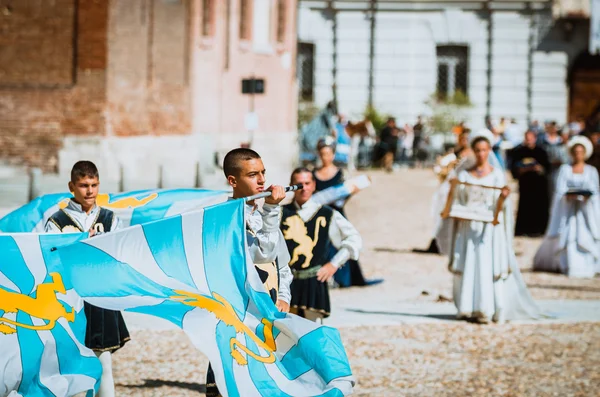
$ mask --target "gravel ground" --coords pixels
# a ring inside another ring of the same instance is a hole
[[[596,396],[600,385],[600,323],[544,324],[529,325],[517,324],[479,326],[463,322],[448,322],[378,327],[348,327],[340,329],[357,381],[356,394],[362,396]],[[375,287],[332,290],[332,301],[344,305],[350,305],[355,302],[436,302],[440,295],[451,298],[451,276],[446,269],[445,257],[411,253],[412,248],[429,246],[432,227],[429,204],[437,183],[430,170],[413,170],[389,174],[375,172],[371,174],[374,185],[349,202],[348,216],[362,234],[365,247],[360,261],[366,276],[384,278],[385,282]],[[132,341],[114,356],[114,370],[118,396],[198,396],[203,394],[207,359],[196,351],[181,331],[134,331]],[[561,275],[534,273],[528,270],[541,239],[517,238],[515,248],[526,280],[535,299],[553,300],[557,299],[600,300],[600,278],[589,280],[574,280]]]
[[[594,323],[538,325],[521,325],[483,326],[457,322],[450,324],[424,324],[388,327],[359,327],[343,328],[341,332],[357,383],[354,394],[361,396],[596,396],[600,383],[600,374],[597,369],[600,365],[600,324]],[[181,331],[137,331],[132,333],[132,341],[114,356],[114,371],[118,396],[202,396],[204,391],[205,372],[208,362],[204,356],[198,353]]]

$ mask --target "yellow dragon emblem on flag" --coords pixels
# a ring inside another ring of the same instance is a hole
[[[143,198],[139,199],[135,197],[126,197],[110,202],[110,198],[109,194],[98,194],[96,199],[96,203],[99,207],[103,207],[109,209],[122,209],[143,207],[144,206],[158,197],[158,193],[152,193],[147,196]],[[59,203],[59,208],[62,209],[66,208],[70,199],[66,199]]]
[[[37,331],[53,329],[60,318],[64,318],[71,323],[75,320],[75,312],[72,307],[69,313],[55,295],[58,293],[67,294],[60,273],[50,273],[52,280],[51,282],[38,285],[35,298],[28,295],[10,291],[0,288],[0,309],[5,312],[3,316],[0,316],[0,333],[5,334],[13,334],[17,331],[15,327],[20,327]],[[23,324],[4,317],[8,313],[17,313],[23,312],[33,317],[46,321],[46,325],[33,325]]]
[[[238,316],[231,304],[220,295],[213,292],[213,297],[193,293],[181,290],[174,290],[178,294],[169,298],[187,305],[204,309],[213,314],[221,321],[227,325],[234,327],[236,333],[245,334],[260,347],[269,353],[267,356],[262,356],[253,352],[234,337],[230,339],[230,343],[231,355],[239,365],[248,365],[247,359],[242,355],[240,351],[244,352],[255,360],[267,364],[274,363],[276,346],[273,334],[273,323],[266,319],[261,320],[264,327],[264,341],[259,338]]]

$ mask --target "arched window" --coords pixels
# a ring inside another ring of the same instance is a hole
[[[445,45],[441,46],[437,46],[436,52],[437,56],[437,92],[438,98],[442,100],[454,97],[458,92],[468,97],[468,47],[457,45]]]
[[[302,101],[314,101],[314,73],[315,65],[314,61],[315,53],[315,45],[312,43],[302,42],[298,42],[297,61],[297,76],[299,91],[299,99]]]

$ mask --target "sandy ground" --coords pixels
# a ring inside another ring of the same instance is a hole
[[[596,396],[600,382],[598,367],[600,363],[600,326],[596,323],[538,325],[522,325],[482,326],[457,322],[452,324],[423,324],[383,327],[362,327],[342,328],[341,332],[356,380],[355,395],[365,396]],[[202,396],[205,390],[204,381],[208,360],[196,351],[182,331],[138,331],[133,333],[133,340],[113,357],[118,396]]]
[[[489,325],[481,326],[451,320],[451,315],[440,322],[381,326],[350,324],[340,328],[357,381],[356,394],[362,396],[467,396],[595,396],[600,385],[600,322]],[[362,254],[361,263],[366,276],[386,279],[382,285],[366,288],[354,288],[331,291],[335,309],[369,302],[373,305],[387,306],[413,304],[418,308],[427,304],[447,308],[452,304],[435,302],[451,297],[451,276],[446,269],[447,259],[441,256],[411,253],[412,248],[425,248],[429,244],[433,224],[430,214],[431,197],[438,183],[430,170],[411,170],[388,174],[372,172],[373,186],[351,200],[348,206],[348,217],[362,233],[365,248]],[[204,390],[204,373],[207,363],[206,357],[193,348],[180,330],[138,330],[132,332],[133,340],[114,356],[114,370],[118,396],[200,396]],[[573,280],[560,275],[534,273],[528,270],[540,239],[517,239],[515,248],[527,283],[534,298],[541,300],[586,300],[594,307],[600,299],[600,278],[589,280]]]

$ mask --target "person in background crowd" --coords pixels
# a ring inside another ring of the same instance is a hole
[[[506,163],[504,159],[504,157],[501,146],[503,141],[503,137],[499,134],[495,133],[491,130],[488,129],[492,135],[492,150],[494,155],[497,159],[499,164],[502,168],[502,169],[506,169]]]
[[[402,164],[407,164],[412,158],[412,151],[414,140],[414,133],[411,125],[405,124],[403,129],[402,140],[400,146],[399,162]]]
[[[570,136],[573,136],[581,134],[585,129],[586,125],[584,116],[579,115],[574,119],[566,126]]]
[[[441,224],[441,214],[446,203],[450,186],[449,181],[456,177],[457,170],[471,167],[474,162],[474,156],[470,146],[469,137],[469,132],[463,132],[457,139],[457,143],[454,149],[442,157],[438,158],[437,163],[434,167],[434,171],[438,176],[440,180],[440,184],[433,196],[432,200],[431,213],[434,223],[433,236],[427,249],[414,248],[411,252],[420,253],[440,254],[440,250],[437,243],[436,234]]]
[[[536,144],[536,134],[532,131],[526,131],[524,143],[512,151],[512,166],[511,170],[513,177],[519,181],[519,201],[515,232],[516,236],[527,236],[534,237],[544,235],[548,222],[549,203],[548,186],[548,171],[550,164],[546,151]]]
[[[506,126],[506,121],[504,117],[501,117],[497,126],[496,125],[493,131],[495,130],[495,133],[498,134],[503,137],[505,132]]]
[[[594,148],[592,156],[587,160],[587,163],[595,167],[600,174],[600,131],[598,132],[588,133],[587,135],[591,142]]]
[[[492,120],[490,116],[486,116],[485,119],[485,128],[495,133],[496,128],[495,127],[493,124]]]
[[[322,167],[313,171],[313,177],[315,184],[315,192],[321,191],[344,183],[345,179],[343,171],[334,165],[332,160],[336,151],[336,146],[331,138],[321,139],[317,145],[319,157],[321,161]],[[339,287],[363,286],[375,284],[383,280],[366,281],[363,275],[359,262],[351,259],[335,273],[334,279]],[[344,207],[349,198],[332,203],[329,206],[340,213],[346,219]],[[332,256],[337,252],[333,247],[332,249]]]
[[[585,164],[585,160],[589,158],[593,151],[592,141],[583,136],[575,136],[569,141],[568,146],[573,165],[565,164],[560,168],[549,229],[544,240],[534,258],[534,270],[558,272],[574,277],[583,277],[590,278],[600,271],[600,211],[599,178],[597,170],[590,165]]]
[[[424,132],[425,128],[422,119],[422,115],[418,115],[416,124],[412,128],[413,132],[413,136],[412,155],[413,162],[416,162],[418,159],[418,154],[422,147],[421,142],[425,140]]]
[[[556,180],[558,176],[558,171],[561,165],[568,162],[568,153],[565,145],[566,143],[559,134],[556,121],[553,121],[546,124],[546,133],[538,137],[538,145],[546,151],[550,163],[550,167],[547,171],[549,179],[549,188],[548,193],[550,197],[553,197]]]
[[[345,168],[348,167],[351,153],[351,138],[348,134],[346,130],[347,121],[344,116],[338,114],[338,120],[335,125],[337,142],[336,143],[336,148],[334,162],[340,166]],[[318,149],[318,143],[317,145],[317,151]]]
[[[503,136],[505,140],[511,143],[515,147],[519,145],[523,142],[523,138],[525,130],[525,128],[517,123],[517,120],[513,118],[510,122],[505,128]]]
[[[399,136],[399,130],[396,125],[396,121],[394,117],[390,117],[387,121],[385,127],[381,130],[380,135],[380,147],[382,155],[382,164],[386,171],[391,172],[393,169],[394,157],[397,151]]]
[[[327,104],[326,109],[324,109],[307,124],[303,126],[300,132],[300,159],[303,164],[314,164],[317,158],[316,153],[316,146],[319,140],[324,137],[330,135],[336,136],[335,121],[335,117],[337,113],[335,103],[332,101]]]
[[[544,131],[543,127],[539,124],[538,120],[533,120],[529,128],[532,131],[538,136],[544,133]]]
[[[458,136],[469,129],[465,126],[465,121],[461,121],[460,123],[452,128],[452,133],[457,136]]]

